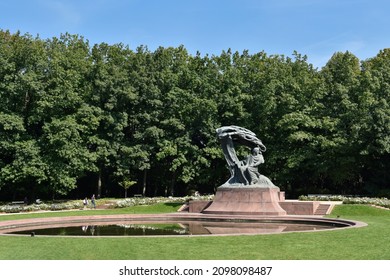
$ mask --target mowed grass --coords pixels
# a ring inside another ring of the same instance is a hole
[[[22,219],[31,218],[54,217],[77,216],[102,215],[128,214],[146,214],[167,213],[176,212],[182,204],[178,203],[160,203],[162,204],[148,205],[139,205],[131,207],[125,208],[106,209],[104,210],[87,208],[87,209],[64,211],[54,211],[29,213],[25,213],[4,215],[0,215],[0,221]]]
[[[26,237],[0,236],[0,259],[35,260],[96,260],[117,260],[121,259],[130,260],[224,260],[250,260],[254,259],[281,260],[356,260],[361,259],[390,260],[390,211],[376,208],[365,205],[339,205],[334,209],[331,216],[366,222],[367,227],[331,231],[247,236],[165,237],[93,238],[61,237]],[[34,217],[42,217],[70,215],[112,214],[129,213],[163,213],[175,211],[179,206],[178,204],[159,204],[151,206],[140,206],[122,209],[73,211],[0,216],[0,220]]]

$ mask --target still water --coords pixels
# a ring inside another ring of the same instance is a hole
[[[203,235],[238,234],[258,234],[275,233],[297,231],[312,231],[330,229],[341,226],[340,225],[328,224],[290,223],[256,222],[190,222],[169,223],[141,223],[143,224],[125,222],[113,224],[98,224],[72,225],[72,224],[59,227],[52,225],[41,228],[30,228],[27,230],[16,230],[12,232],[7,232],[12,234],[29,235],[72,236],[150,236],[173,235]]]

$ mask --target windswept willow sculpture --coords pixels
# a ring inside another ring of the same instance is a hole
[[[252,131],[244,128],[231,125],[233,126],[224,126],[217,129],[216,132],[221,144],[224,155],[231,173],[231,177],[223,186],[255,185],[258,187],[264,186],[273,187],[273,183],[266,177],[262,175],[258,172],[258,165],[265,162],[262,153],[266,151],[266,148],[260,139],[259,140]],[[244,160],[239,160],[234,147],[235,142],[251,148],[251,154],[247,156]]]

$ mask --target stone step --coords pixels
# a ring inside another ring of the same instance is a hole
[[[332,206],[329,204],[320,204],[316,210],[314,214],[315,215],[322,215],[322,216],[327,214],[329,209]]]

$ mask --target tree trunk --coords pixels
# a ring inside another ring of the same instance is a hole
[[[142,194],[144,198],[146,194],[146,190],[147,184],[146,186],[147,176],[147,169],[144,169],[143,184],[143,189]]]
[[[98,175],[97,190],[97,197],[99,198],[101,197],[102,185],[102,168],[100,168],[99,171]]]
[[[173,196],[174,196],[175,190],[176,175],[176,171],[174,171],[173,174],[171,182],[170,191],[170,195]]]

